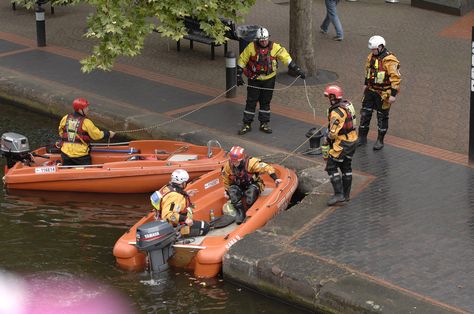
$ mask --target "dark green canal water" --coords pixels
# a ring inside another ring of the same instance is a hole
[[[121,270],[115,266],[112,251],[113,245],[123,232],[148,211],[148,195],[116,195],[69,193],[52,193],[25,191],[20,193],[6,192],[3,188],[0,193],[0,314],[53,313],[265,313],[303,313],[298,309],[225,282],[220,278],[204,282],[194,279],[192,275],[177,269],[172,269],[153,278],[147,273],[134,273]],[[16,106],[0,104],[0,133],[15,132],[27,136],[30,142],[30,148],[41,146],[56,138],[58,119],[45,116]],[[15,295],[16,288],[27,296],[22,302],[27,304],[24,311],[14,309]],[[81,303],[87,304],[85,308],[80,307]],[[4,160],[1,165],[3,177]],[[70,309],[75,306],[76,312]]]

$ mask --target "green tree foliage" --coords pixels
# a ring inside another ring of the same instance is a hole
[[[87,18],[88,29],[84,36],[95,42],[92,54],[81,61],[83,72],[90,72],[95,69],[110,70],[113,66],[115,59],[120,56],[128,56],[132,57],[138,55],[143,47],[145,39],[155,28],[162,36],[177,40],[187,34],[183,21],[183,17],[193,17],[201,21],[201,28],[210,36],[215,38],[217,43],[223,43],[226,39],[224,35],[227,27],[221,23],[220,18],[227,18],[238,22],[242,19],[241,14],[247,13],[250,7],[255,4],[255,0],[53,0],[51,5],[71,5],[79,3],[87,3],[95,8],[95,12]],[[35,0],[12,0],[18,4],[32,9],[35,5]]]

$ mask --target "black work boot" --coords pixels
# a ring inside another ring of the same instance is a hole
[[[242,203],[241,203],[234,205],[235,211],[236,209],[236,214],[235,221],[237,225],[239,225],[244,221],[245,217],[245,211]]]
[[[359,128],[357,144],[357,146],[362,146],[367,144],[367,141],[368,129],[363,129]]]
[[[250,124],[246,123],[244,123],[242,127],[238,132],[239,135],[243,135],[251,131],[252,129]]]
[[[264,123],[266,122],[260,124],[260,129],[261,131],[269,134],[272,133],[272,130],[268,124],[268,123]]]
[[[350,195],[352,180],[352,175],[343,175],[342,178],[343,192],[345,200],[345,201],[349,201],[350,199]]]
[[[381,150],[384,146],[384,138],[385,134],[381,133],[379,133],[377,138],[376,142],[373,147],[373,150]]]
[[[330,206],[337,204],[335,203],[344,202],[345,200],[345,196],[344,198],[343,191],[342,180],[340,176],[332,176],[330,180],[332,184],[334,190],[334,194],[326,203]]]

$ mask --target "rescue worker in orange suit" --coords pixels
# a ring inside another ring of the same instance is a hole
[[[269,125],[270,119],[270,104],[272,97],[276,78],[278,61],[284,63],[294,73],[305,80],[305,74],[296,64],[292,59],[287,50],[278,43],[269,40],[269,33],[267,29],[263,28],[258,28],[256,36],[256,40],[248,45],[241,53],[238,61],[237,72],[237,85],[244,85],[242,74],[245,74],[248,78],[247,96],[246,105],[243,115],[243,126],[238,132],[239,136],[249,132],[256,113],[256,106],[259,101],[258,119],[260,122],[260,131],[267,133],[272,133],[272,129]]]
[[[380,36],[372,36],[369,40],[368,47],[371,51],[367,58],[366,67],[366,74],[364,86],[364,95],[362,103],[358,145],[365,145],[367,142],[367,137],[373,110],[376,110],[377,114],[378,135],[377,140],[373,147],[374,150],[381,150],[384,146],[384,138],[387,133],[390,107],[395,101],[400,88],[401,76],[399,70],[400,65],[398,59],[390,52],[385,48],[385,39]]]
[[[66,115],[61,119],[58,130],[61,138],[61,147],[62,165],[87,165],[92,164],[90,153],[90,144],[91,140],[97,140],[113,138],[116,132],[111,131],[102,131],[94,125],[94,124],[87,116],[89,109],[89,103],[86,99],[78,98],[73,101],[74,113]]]
[[[331,206],[344,201],[349,201],[352,182],[352,158],[355,152],[358,137],[355,127],[355,112],[353,104],[343,98],[343,92],[342,88],[336,85],[328,85],[323,94],[328,97],[330,106],[328,110],[328,127],[324,135],[322,150],[323,152],[323,157],[327,158],[326,169],[334,190],[334,195],[328,200],[327,204]]]
[[[198,236],[207,234],[210,229],[210,224],[204,221],[193,220],[193,210],[194,206],[190,200],[191,190],[189,194],[184,190],[189,179],[189,175],[188,172],[182,169],[177,169],[172,172],[170,182],[159,190],[153,193],[150,198],[151,202],[155,209],[155,218],[165,220],[174,227],[181,225],[180,233],[184,236]]]
[[[266,173],[274,180],[277,186],[283,181],[277,177],[273,167],[257,158],[248,156],[245,153],[244,148],[237,146],[233,146],[229,153],[229,162],[225,163],[222,171],[223,181],[225,188],[225,196],[229,198],[236,211],[236,223],[241,224],[245,218],[246,210],[254,204],[258,197],[265,187],[264,183],[260,175]],[[246,201],[244,205],[242,198]]]

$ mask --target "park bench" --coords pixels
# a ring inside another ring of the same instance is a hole
[[[50,1],[48,0],[39,0],[41,1],[36,1],[38,2],[42,5],[43,5]],[[15,2],[11,2],[13,12],[14,11],[16,11],[16,4]],[[56,13],[54,11],[54,7],[51,2],[50,11],[51,9],[51,14],[52,14]]]
[[[193,45],[194,41],[201,43],[206,44],[211,46],[211,60],[215,60],[215,47],[222,45],[215,43],[215,39],[206,34],[200,27],[200,21],[191,17],[184,17],[184,24],[188,34],[182,38],[190,41],[190,49],[193,49]],[[231,20],[221,18],[221,20],[225,25],[231,28],[226,32],[225,36],[230,39],[236,39],[235,30],[235,23]],[[224,55],[228,54],[227,53],[227,41],[223,44],[224,46]],[[177,42],[177,51],[180,51],[180,39]]]

